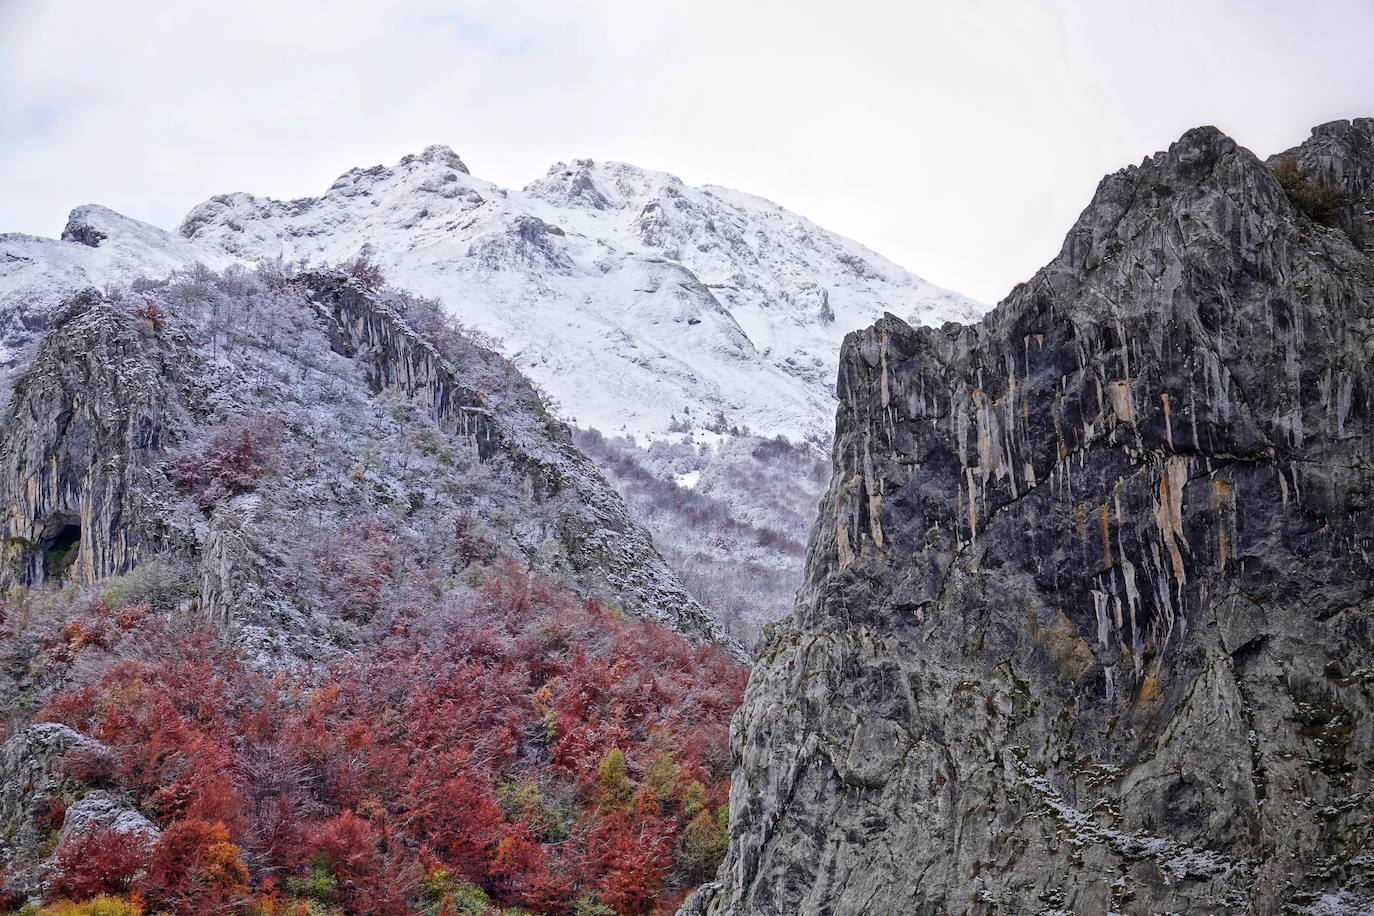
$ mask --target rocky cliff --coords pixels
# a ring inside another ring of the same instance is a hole
[[[46,345],[17,386],[4,419],[5,439],[0,444],[0,479],[4,479],[4,509],[0,510],[1,584],[35,584],[64,575],[88,582],[127,570],[136,562],[148,536],[151,517],[149,469],[164,446],[163,435],[179,405],[176,389],[185,348],[182,340],[161,348],[138,320],[91,289],[72,298],[56,313]]]
[[[295,275],[235,270],[223,275],[204,270],[111,293],[79,293],[59,310],[27,369],[18,378],[4,418],[0,460],[0,587],[105,580],[151,562],[176,565],[196,585],[180,597],[270,662],[324,657],[350,642],[349,629],[371,613],[338,585],[375,580],[367,589],[408,587],[408,571],[431,562],[455,579],[477,557],[509,552],[590,595],[699,639],[731,642],[666,567],[650,539],[519,371],[445,320],[435,304],[371,287],[346,274],[326,271]]]
[[[736,729],[730,850],[717,882],[692,899],[684,912],[713,914],[1369,912],[1374,900],[1374,715],[1374,266],[1369,196],[1374,120],[1318,127],[1309,142],[1267,164],[1213,128],[1191,130],[1167,151],[1105,178],[1054,260],[977,325],[914,329],[891,315],[845,341],[839,376],[835,472],[809,549],[807,577],[793,615],[766,632]]]

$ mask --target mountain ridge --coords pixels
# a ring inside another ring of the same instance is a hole
[[[890,309],[935,321],[974,317],[983,307],[925,282],[862,246],[830,233],[765,199],[715,186],[695,188],[670,175],[622,163],[560,162],[520,191],[507,190],[473,176],[452,149],[436,144],[388,166],[349,169],[320,196],[280,201],[240,192],[216,196],[191,209],[173,235],[93,204],[74,209],[58,243],[30,236],[0,236],[0,304],[10,328],[0,328],[12,361],[26,339],[13,310],[34,312],[55,287],[127,282],[134,274],[159,275],[201,261],[212,267],[277,258],[326,265],[351,260],[367,245],[396,284],[446,302],[465,323],[505,342],[505,351],[584,424],[609,433],[661,437],[690,410],[699,433],[716,415],[766,436],[782,433],[795,440],[827,438],[834,354],[844,333]],[[601,353],[601,367],[580,365],[588,351]]]
[[[322,196],[285,202],[239,194],[214,198],[190,211],[179,232],[189,239],[211,243],[239,257],[340,261],[354,256],[365,238],[396,283],[450,303],[462,320],[506,341],[510,354],[576,416],[579,423],[610,433],[661,436],[684,408],[709,419],[719,413],[766,436],[782,433],[797,439],[827,435],[829,356],[846,329],[886,310],[929,313],[933,320],[974,316],[980,307],[919,280],[867,249],[838,237],[764,199],[712,186],[693,188],[674,176],[622,163],[579,160],[557,164],[518,192],[473,177],[448,147],[433,146],[392,166],[348,170]],[[584,348],[595,346],[609,365],[580,371],[566,344],[531,326],[551,306],[561,311],[557,331]],[[616,394],[598,403],[585,392],[591,386]],[[633,391],[659,409],[625,403]]]

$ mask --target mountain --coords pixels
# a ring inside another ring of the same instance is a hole
[[[1374,674],[1370,666],[1374,605],[1374,119],[1323,124],[1306,143],[1265,162],[1213,128],[1192,129],[1166,151],[1105,178],[1052,262],[972,327],[919,328],[890,315],[844,341],[833,475],[809,548],[805,581],[792,616],[766,629],[736,728],[729,851],[716,882],[692,899],[683,914],[1062,913],[1374,913]]]
[[[193,209],[178,230],[186,238],[244,259],[335,263],[352,259],[366,243],[389,278],[404,289],[441,300],[461,321],[499,339],[503,352],[548,391],[578,425],[611,434],[663,437],[687,429],[701,433],[717,419],[764,434],[826,441],[832,430],[834,361],[843,335],[891,310],[925,323],[972,319],[982,307],[921,280],[873,253],[760,198],[716,187],[694,188],[667,174],[619,163],[563,162],[519,192],[475,178],[452,150],[435,145],[395,165],[347,171],[322,197],[283,202],[240,194],[217,197]]]
[[[372,269],[299,271],[271,265],[199,269],[71,295],[50,315],[0,417],[0,911],[29,911],[127,913],[286,912],[345,913],[486,912],[490,901],[567,912],[582,898],[640,911],[660,900],[671,908],[715,866],[722,849],[730,716],[743,694],[743,651],[689,593],[529,379],[427,300],[378,285]]]
[[[204,264],[214,268],[268,261],[334,266],[367,255],[395,287],[436,299],[469,330],[509,358],[551,397],[554,411],[597,439],[583,441],[635,513],[665,549],[673,566],[741,642],[751,643],[762,623],[786,612],[798,584],[811,511],[823,488],[823,472],[814,472],[831,439],[836,357],[844,335],[892,310],[922,324],[973,319],[983,306],[933,286],[858,245],[762,199],[717,187],[694,188],[669,175],[618,163],[562,162],[522,191],[506,190],[472,176],[460,158],[446,147],[433,146],[394,165],[351,169],[320,197],[281,202],[240,193],[216,197],[194,208],[174,235],[92,205],[74,210],[60,240],[0,235],[0,404],[62,298],[87,285],[101,288]],[[804,447],[804,454],[777,448],[777,436]]]
[[[182,279],[138,281],[132,293],[81,292],[56,312],[31,364],[20,374],[3,421],[8,434],[0,449],[0,534],[5,545],[0,585],[38,586],[49,580],[95,584],[155,559],[188,563],[195,571],[198,610],[278,665],[284,656],[326,657],[340,647],[340,621],[353,615],[316,588],[329,553],[360,537],[404,565],[438,552],[507,551],[526,556],[532,566],[577,583],[579,590],[698,638],[730,642],[663,564],[647,535],[518,370],[448,323],[434,303],[380,290],[340,273],[254,274],[235,267],[223,275],[203,269]],[[52,556],[66,551],[59,570]]]

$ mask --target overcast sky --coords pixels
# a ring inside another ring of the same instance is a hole
[[[900,2],[781,0],[560,0],[404,0],[400,1],[194,0],[0,1],[0,230],[56,235],[72,206],[94,202],[171,229],[196,202],[236,189],[285,198],[319,194],[350,166],[387,163],[436,141],[453,146],[477,176],[521,187],[564,158],[618,159],[760,194],[867,245],[933,281],[992,303],[1050,258],[1102,175],[1166,146],[1188,127],[1211,122],[1263,156],[1299,142],[1320,121],[1374,114],[1374,1],[1154,0],[1150,3],[1089,0]]]

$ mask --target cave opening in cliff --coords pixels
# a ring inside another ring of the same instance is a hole
[[[59,579],[64,577],[76,559],[79,552],[81,536],[81,526],[73,522],[67,522],[58,527],[54,535],[43,539],[44,579]]]

